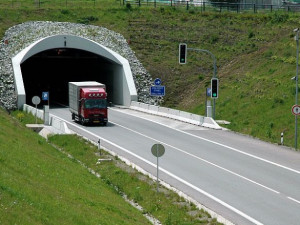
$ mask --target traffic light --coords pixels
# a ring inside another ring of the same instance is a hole
[[[186,64],[187,50],[187,44],[184,43],[180,43],[179,46],[179,64]]]
[[[218,88],[219,82],[218,78],[212,78],[211,81],[211,97],[214,98],[218,98]]]

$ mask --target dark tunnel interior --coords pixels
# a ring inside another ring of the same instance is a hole
[[[108,95],[108,101],[111,101],[113,93],[109,91],[113,89],[110,87],[112,76],[112,67],[114,63],[101,56],[83,50],[63,48],[61,49],[50,49],[39,53],[31,57],[21,64],[21,68],[26,96],[26,103],[32,105],[32,96],[39,96],[41,99],[42,92],[49,92],[49,101],[51,106],[68,105],[68,82],[89,81],[97,81],[106,84]],[[42,101],[39,106],[47,104],[49,102]]]

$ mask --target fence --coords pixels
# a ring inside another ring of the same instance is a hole
[[[226,11],[237,12],[237,13],[245,11],[257,13],[259,11],[267,11],[271,12],[274,10],[279,10],[289,12],[293,12],[300,11],[300,4],[281,2],[277,4],[263,4],[264,0],[259,4],[257,0],[250,0],[254,3],[250,3],[246,1],[237,3],[225,2],[215,2],[200,0],[116,0],[115,3],[109,3],[113,5],[120,4],[129,7],[135,5],[140,7],[143,6],[149,6],[158,7],[166,6],[175,7],[183,7],[188,10],[192,8],[195,9],[203,11],[201,12],[210,11],[214,11],[221,12]],[[0,8],[4,9],[15,8],[63,8],[61,9],[70,8],[98,8],[103,6],[104,2],[100,0],[5,0],[0,0]],[[270,0],[266,0],[264,1],[271,2]]]
[[[219,2],[215,2],[198,0],[192,1],[194,0],[123,0],[123,5],[136,5],[140,7],[143,6],[151,6],[155,7],[160,6],[184,7],[188,10],[192,8],[201,10],[202,12],[209,11],[220,11],[218,12],[227,11],[233,11],[238,13],[244,11],[252,11],[255,13],[257,13],[259,9],[261,11],[266,11],[273,12],[273,10],[279,10],[289,12],[300,11],[300,5],[296,4],[280,3],[282,4],[259,4],[255,2],[253,3],[249,3],[245,2],[243,3]]]
[[[3,1],[5,0],[0,0],[0,8],[91,8],[100,7],[103,3],[99,0],[11,0]]]

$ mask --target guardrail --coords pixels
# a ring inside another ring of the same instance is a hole
[[[174,109],[147,104],[139,102],[132,101],[130,107],[131,109],[151,114],[169,118],[185,122],[192,124],[209,128],[218,129],[222,129],[213,119],[209,117],[205,117],[200,115],[194,114],[187,112]]]

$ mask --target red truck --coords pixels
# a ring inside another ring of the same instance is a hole
[[[108,120],[107,105],[107,97],[106,88],[105,84],[103,84],[93,81],[87,81],[85,82],[69,82],[69,108],[72,114],[72,120],[79,121],[82,125],[89,124],[102,124],[107,125]]]

